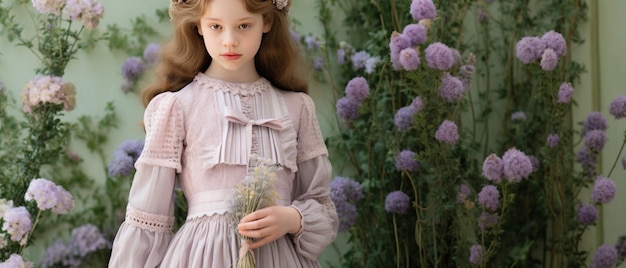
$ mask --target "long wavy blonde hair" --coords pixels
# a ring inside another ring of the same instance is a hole
[[[178,91],[191,82],[197,73],[206,71],[212,61],[205,47],[202,36],[198,33],[200,19],[211,0],[172,0],[169,11],[173,28],[173,33],[169,41],[163,45],[160,54],[160,60],[156,73],[156,80],[142,91],[142,100],[145,107],[158,94],[168,91]],[[273,24],[271,30],[264,35],[258,52],[255,58],[255,65],[258,73],[280,89],[289,91],[308,92],[306,72],[303,68],[297,46],[290,36],[287,15],[290,4],[282,10],[277,9],[271,0],[243,0],[248,11],[255,14],[262,14],[265,22]]]

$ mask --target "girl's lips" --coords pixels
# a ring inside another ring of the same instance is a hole
[[[223,57],[228,60],[236,60],[240,58],[241,56],[241,54],[231,53],[224,53],[226,54],[222,54],[222,58]]]

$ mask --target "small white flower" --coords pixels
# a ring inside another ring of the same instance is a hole
[[[13,207],[13,201],[11,200],[0,199],[0,218],[2,218],[3,217],[5,212],[9,209]]]

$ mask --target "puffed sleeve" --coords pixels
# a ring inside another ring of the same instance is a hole
[[[180,157],[182,153],[184,132],[182,120],[182,113],[177,106],[175,97],[170,93],[163,93],[154,98],[147,107],[144,117],[144,122],[146,129],[146,139],[143,151],[135,166],[137,170],[134,177],[130,191],[125,220],[120,227],[113,244],[112,253],[109,263],[109,267],[157,267],[165,254],[170,241],[173,235],[174,211],[174,196],[173,192],[176,174],[181,168]]]
[[[308,95],[303,95],[304,104],[301,111],[298,133],[298,169],[294,183],[292,207],[296,208],[302,216],[300,231],[294,235],[293,239],[297,252],[308,259],[315,260],[336,237],[339,223],[335,207],[330,197],[330,180],[332,173],[332,167],[327,157],[328,153],[321,133],[315,111],[315,105]]]
[[[296,208],[300,213],[302,217],[300,231],[294,235],[293,240],[298,253],[311,260],[315,260],[336,237],[339,224],[337,213],[334,204],[330,198],[330,189],[329,184],[332,171],[331,165],[326,155],[321,155],[301,163],[298,166],[298,170],[294,187],[294,195],[295,199],[292,203],[292,207]]]

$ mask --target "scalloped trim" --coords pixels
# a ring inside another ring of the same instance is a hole
[[[214,78],[210,77],[203,73],[199,73],[195,76],[194,81],[196,81],[202,85],[212,89],[220,90],[224,92],[229,92],[234,95],[246,96],[250,96],[259,93],[264,92],[272,88],[271,84],[269,81],[262,77],[255,81],[250,83],[237,83],[229,82]]]

